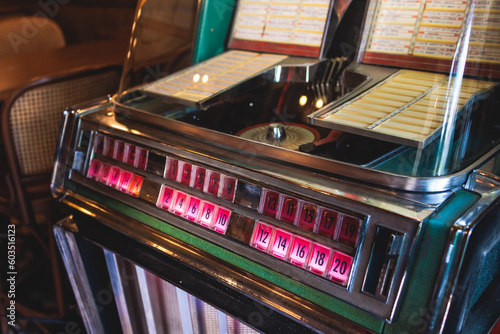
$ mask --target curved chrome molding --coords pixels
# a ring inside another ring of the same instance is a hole
[[[443,332],[444,328],[457,286],[458,277],[462,268],[462,263],[466,254],[467,248],[472,231],[476,224],[485,216],[488,207],[492,207],[492,204],[498,201],[500,197],[500,178],[490,174],[478,171],[474,171],[464,188],[477,193],[482,196],[471,208],[454,223],[447,243],[448,247],[443,259],[435,288],[431,300],[435,302],[435,308],[431,310],[429,325],[431,332]]]
[[[497,146],[472,165],[457,173],[438,177],[416,177],[404,176],[363,167],[356,165],[309,155],[301,152],[289,151],[267,144],[255,142],[207,129],[202,129],[198,127],[175,120],[165,119],[153,114],[121,104],[114,95],[113,101],[116,113],[130,119],[183,135],[192,137],[202,141],[207,141],[225,149],[251,156],[283,161],[303,167],[310,168],[323,172],[329,173],[389,188],[413,192],[441,192],[463,186],[471,172],[480,166],[495,153],[500,150],[500,145]],[[121,122],[117,116],[117,122]]]

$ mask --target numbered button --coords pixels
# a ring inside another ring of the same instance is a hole
[[[355,247],[359,237],[359,232],[361,224],[361,220],[357,218],[350,216],[344,215],[342,219],[340,230],[338,236],[338,240],[343,243]]]
[[[114,140],[106,136],[107,137],[104,137],[103,149],[102,154],[110,158],[113,158],[114,148]]]
[[[168,211],[170,207],[174,197],[175,191],[174,189],[164,186],[163,186],[160,194],[159,199],[157,206],[158,206]]]
[[[281,211],[280,220],[290,224],[294,224],[298,209],[298,200],[292,197],[284,196],[284,198],[282,204]]]
[[[338,212],[331,210],[327,209],[323,209],[320,216],[321,217],[319,222],[318,229],[317,233],[328,238],[332,238],[335,239],[339,216]]]
[[[103,135],[99,134],[95,134],[94,138],[94,142],[93,149],[95,153],[102,155],[103,151]]]
[[[273,191],[267,190],[266,189],[264,196],[262,197],[263,203],[261,208],[261,212],[265,215],[270,217],[275,218],[278,210],[279,200],[279,193]]]
[[[142,170],[146,170],[148,158],[148,150],[141,148],[137,147],[136,150],[136,159],[134,163],[134,166]]]
[[[113,166],[110,171],[110,176],[108,181],[108,185],[114,188],[117,188],[119,184],[120,178],[122,171],[121,169],[115,166]]]
[[[111,165],[104,163],[101,165],[101,167],[98,174],[97,181],[98,181],[104,184],[107,184],[110,176]]]
[[[230,214],[231,216],[231,211],[225,208],[219,207],[215,216],[214,230],[219,233],[224,234],[225,234],[229,224]]]
[[[192,165],[188,163],[184,162],[181,168],[180,183],[186,186],[190,186],[192,174]]]
[[[195,221],[198,215],[201,203],[201,201],[198,197],[191,196],[189,200],[189,204],[187,209],[185,213],[186,218],[192,221]]]
[[[131,195],[135,197],[138,197],[143,184],[144,178],[138,175],[134,175],[131,180],[129,188],[127,192]]]
[[[268,248],[270,244],[274,228],[270,225],[265,224],[261,222],[258,222],[255,227],[253,233],[251,246],[267,253]]]
[[[178,166],[178,160],[170,157],[167,158],[167,159],[165,171],[165,178],[172,181],[177,182]]]
[[[124,142],[116,140],[115,140],[113,152],[113,159],[117,161],[124,162],[125,154],[125,146]]]
[[[353,258],[350,256],[337,251],[336,251],[333,256],[331,268],[328,274],[330,279],[343,285],[347,285],[349,276],[351,269]]]
[[[231,202],[235,201],[234,200],[236,185],[236,179],[228,176],[223,176],[222,187],[222,189],[219,197],[227,201]]]
[[[215,196],[217,196],[219,190],[220,180],[220,173],[219,173],[212,171],[209,173],[208,182],[205,192],[209,193]]]
[[[305,267],[308,257],[309,251],[311,247],[312,241],[308,239],[297,236],[295,236],[291,247],[291,251],[289,257],[289,261],[293,264],[300,267]]]
[[[308,265],[308,269],[313,272],[317,274],[322,276],[326,273],[330,256],[332,252],[331,248],[318,244],[314,244],[309,261]]]
[[[185,193],[177,191],[177,195],[172,210],[175,214],[180,216],[184,215],[184,213],[188,205],[188,197]]]
[[[271,255],[272,255],[283,260],[287,260],[288,254],[290,247],[292,239],[292,234],[280,229],[276,229],[272,244],[271,251]]]
[[[135,161],[136,157],[136,148],[134,145],[130,144],[125,144],[125,163],[131,166],[134,166]]]
[[[198,219],[198,223],[206,227],[210,228],[212,225],[215,216],[216,206],[213,204],[209,202],[204,202],[203,201],[201,210]]]
[[[310,231],[314,231],[316,223],[317,211],[317,206],[309,203],[303,203],[303,204],[300,211],[300,215],[298,221],[298,226],[306,230]]]
[[[97,179],[98,175],[99,175],[99,171],[101,167],[101,161],[97,160],[98,159],[93,159],[90,164],[87,173],[87,178],[93,179]]]
[[[193,184],[193,188],[199,190],[199,191],[203,191],[205,182],[206,169],[201,167],[196,167],[195,178]]]
[[[122,173],[118,189],[123,192],[127,192],[131,182],[132,181],[133,173],[129,172],[124,170]]]

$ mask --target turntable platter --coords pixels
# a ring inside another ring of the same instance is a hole
[[[282,123],[264,123],[241,129],[236,135],[242,138],[248,139],[292,150],[298,150],[300,145],[312,142],[318,140],[320,137],[319,132],[310,127],[301,124],[289,123],[284,124]]]

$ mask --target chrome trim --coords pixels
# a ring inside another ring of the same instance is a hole
[[[194,333],[189,302],[188,293],[181,289],[176,286],[176,291],[182,326],[182,332],[188,334],[192,334]]]
[[[63,184],[64,184],[64,180],[67,169],[67,165],[69,154],[69,152],[72,148],[70,144],[73,137],[75,121],[75,109],[66,109],[63,114],[63,120],[61,126],[61,130],[56,148],[55,160],[50,182],[50,187],[52,195],[57,198],[61,198],[65,192]]]
[[[146,323],[149,334],[157,334],[157,327],[156,325],[154,308],[152,304],[150,295],[151,293],[149,290],[149,285],[147,281],[147,274],[145,270],[140,267],[136,265],[135,268],[138,283],[139,287],[142,304],[145,316]]]
[[[219,329],[219,334],[229,334],[228,326],[228,322],[227,315],[219,310],[217,308],[217,314]]]
[[[82,319],[86,329],[89,334],[105,334],[104,328],[98,313],[98,308],[93,295],[80,252],[73,233],[63,226],[67,226],[73,230],[76,226],[71,217],[68,217],[58,223],[54,228],[54,233],[56,241],[59,247],[60,253],[66,268],[78,305]]]
[[[442,333],[445,325],[457,286],[458,277],[462,268],[462,263],[466,254],[467,248],[471,234],[474,228],[486,214],[488,209],[492,207],[492,204],[498,201],[500,197],[500,178],[480,171],[475,171],[468,179],[465,189],[472,191],[481,195],[481,198],[460,217],[454,224],[450,232],[448,243],[447,252],[444,256],[432,296],[431,301],[435,302],[435,307],[429,311],[429,331]]]
[[[104,255],[110,277],[111,284],[120,321],[122,328],[123,334],[134,334],[133,331],[130,316],[128,309],[124,291],[123,284],[118,266],[117,258],[115,254],[103,248]]]

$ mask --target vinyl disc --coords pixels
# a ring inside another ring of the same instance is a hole
[[[286,134],[285,138],[281,140],[277,140],[269,139],[268,132],[269,126],[276,123],[263,123],[240,130],[236,135],[242,138],[248,139],[292,150],[297,150],[300,145],[312,142],[318,140],[320,137],[319,133],[313,128],[300,124],[289,123],[283,124],[285,134]]]

